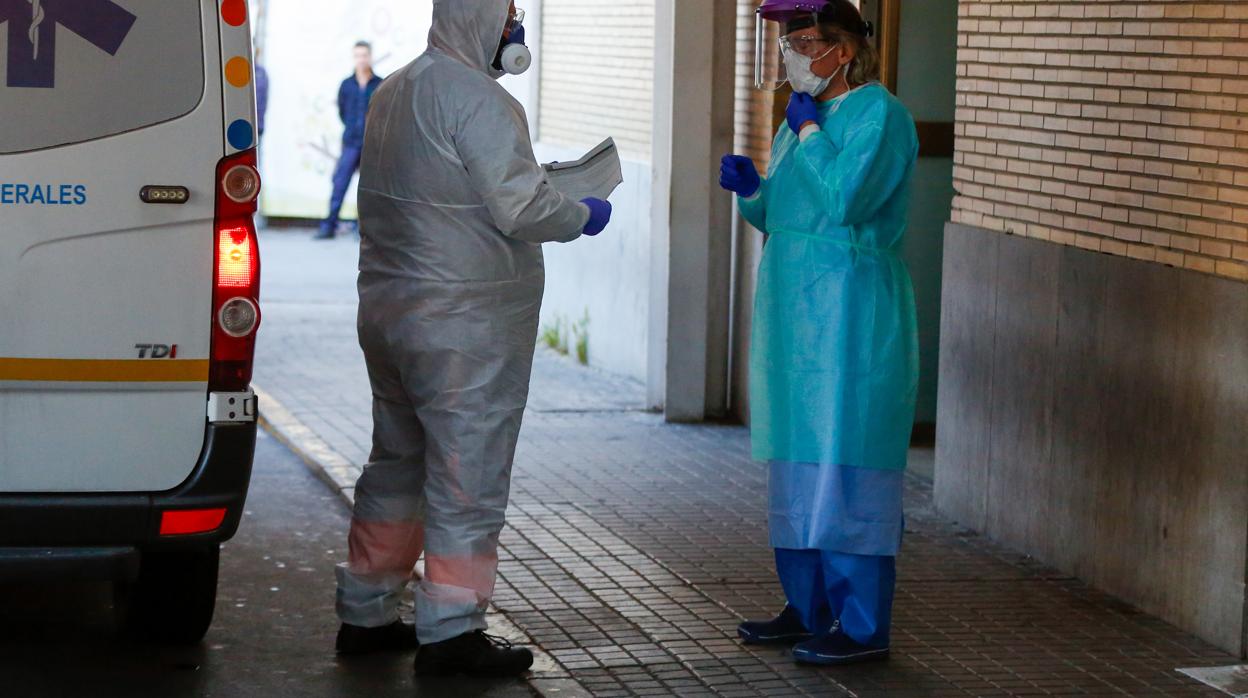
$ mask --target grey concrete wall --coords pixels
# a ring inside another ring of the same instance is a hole
[[[938,506],[961,523],[1026,552],[1231,651],[1244,654],[1245,575],[1248,538],[1248,285],[1179,269],[951,224],[946,230],[937,446],[936,497]]]

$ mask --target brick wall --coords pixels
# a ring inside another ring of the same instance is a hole
[[[1102,0],[962,0],[960,7],[955,179],[954,222],[1244,280],[1248,274],[1248,2],[1187,2]]]
[[[613,136],[623,153],[634,160],[649,161],[651,154],[655,13],[654,0],[542,0],[542,49],[539,138],[542,142],[577,147],[591,147],[607,136]]]

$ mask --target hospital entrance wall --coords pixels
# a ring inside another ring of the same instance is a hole
[[[642,381],[647,377],[647,334],[649,306],[651,171],[649,164],[624,159],[624,182],[611,198],[614,209],[613,219],[606,231],[596,238],[582,238],[567,245],[553,244],[545,246],[547,277],[546,293],[542,311],[542,328],[551,328],[559,321],[567,333],[569,325],[583,323],[588,342],[588,359],[591,366]],[[534,147],[538,158],[542,162],[574,160],[583,155],[584,150],[539,143]],[[570,348],[575,356],[575,337],[569,339]]]

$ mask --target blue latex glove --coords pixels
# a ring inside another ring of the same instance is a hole
[[[510,44],[525,44],[525,30],[523,25],[517,25],[512,31],[507,43]]]
[[[735,193],[745,198],[752,196],[757,192],[761,185],[761,178],[753,161],[749,157],[733,155],[725,155],[721,162],[720,186],[724,189]]]
[[[583,234],[587,236],[595,236],[602,232],[607,226],[611,220],[613,208],[611,204],[607,201],[595,198],[585,198],[581,202],[590,208],[590,218],[584,229]]]
[[[795,134],[800,134],[802,126],[808,122],[818,123],[818,112],[814,98],[807,94],[794,92],[790,100],[786,112],[788,124]]]

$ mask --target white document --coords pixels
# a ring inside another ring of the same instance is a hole
[[[612,192],[623,182],[622,167],[617,148],[613,140],[608,138],[581,158],[572,162],[557,162],[543,165],[550,183],[555,189],[577,201],[588,198],[608,199]]]

